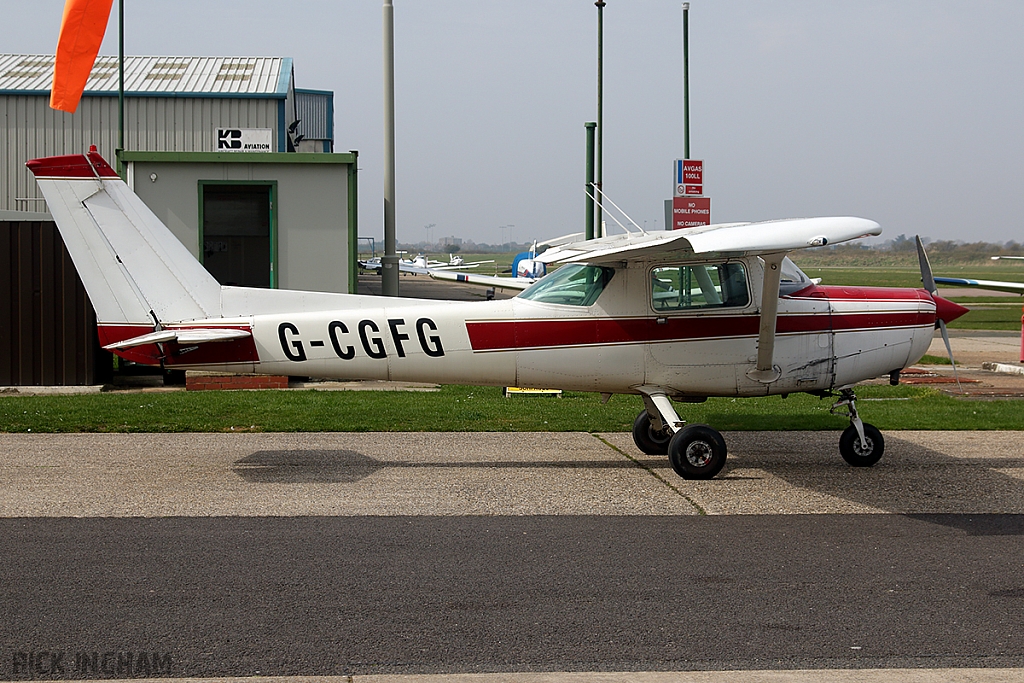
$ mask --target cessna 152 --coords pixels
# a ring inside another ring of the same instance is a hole
[[[892,378],[926,352],[937,324],[960,316],[967,310],[923,289],[828,287],[815,284],[786,257],[792,251],[881,233],[877,223],[859,218],[817,218],[712,226],[684,231],[618,235],[554,247],[537,258],[563,265],[514,298],[500,301],[451,302],[221,286],[93,149],[88,153],[28,161],[94,306],[102,345],[128,360],[167,367],[358,379],[383,379],[532,387],[640,395],[645,406],[634,424],[633,439],[645,454],[667,454],[675,471],[685,478],[711,478],[724,466],[728,452],[722,436],[710,426],[683,422],[671,401],[697,402],[712,396],[758,396],[799,392],[840,396],[833,407],[851,420],[839,442],[841,457],[854,466],[874,465],[885,450],[882,433],[859,418],[853,388],[857,382],[889,373]]]

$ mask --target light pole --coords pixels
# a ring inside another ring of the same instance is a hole
[[[395,117],[394,94],[394,28],[392,0],[383,0],[384,132],[384,254],[381,261],[382,267],[382,295],[387,296],[399,296],[399,259],[397,251],[395,204]]]
[[[501,226],[500,227],[502,239],[502,246],[505,246],[507,251],[511,251],[511,245],[513,234],[513,228],[516,227],[512,224]],[[507,240],[505,239],[507,234]]]
[[[585,122],[586,136],[586,159],[585,170],[586,174],[585,185],[585,240],[594,239],[595,201],[596,194],[594,186],[595,130],[597,126],[596,122]]]
[[[603,10],[606,4],[605,0],[598,0],[594,3],[598,10],[598,19],[597,98],[596,155],[596,169],[594,185],[599,192],[603,192],[603,44]],[[595,230],[598,237],[604,237],[603,224],[603,211],[600,201],[602,197],[595,192],[596,204],[596,225]]]
[[[682,6],[683,60],[683,122],[684,144],[684,159],[690,159],[689,111],[688,76],[688,18],[689,2],[683,2]]]

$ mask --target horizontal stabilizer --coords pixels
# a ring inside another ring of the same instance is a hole
[[[210,342],[222,342],[251,337],[251,332],[247,330],[224,328],[200,328],[196,329],[165,329],[146,334],[102,347],[109,351],[128,348],[150,344],[175,341],[181,344],[196,344]]]

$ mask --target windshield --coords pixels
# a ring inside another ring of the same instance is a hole
[[[781,267],[782,269],[780,287],[780,296],[791,294],[807,287],[812,284],[811,280],[788,256],[783,259]]]
[[[561,267],[519,294],[519,298],[539,302],[578,306],[589,306],[593,304],[611,279],[615,272],[613,268],[576,264],[572,264]]]

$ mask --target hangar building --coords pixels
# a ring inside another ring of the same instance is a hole
[[[147,204],[219,281],[238,285],[339,292],[357,291],[357,152],[334,154],[334,92],[296,88],[292,59],[276,57],[125,57],[124,149],[118,155],[118,58],[98,57],[77,112],[71,115],[49,108],[53,55],[0,55],[0,112],[5,124],[0,140],[0,285],[11,290],[0,305],[0,385],[94,383],[89,358],[104,358],[92,348],[81,353],[82,340],[93,337],[91,307],[66,293],[80,287],[48,212],[25,161],[44,156],[80,153],[95,145]]]

